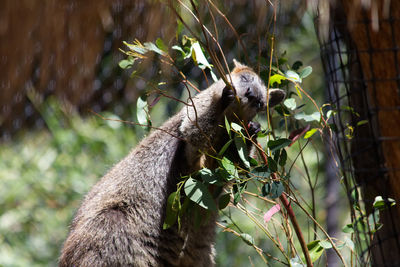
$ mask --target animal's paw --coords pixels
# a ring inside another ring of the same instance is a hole
[[[282,102],[284,99],[286,95],[285,91],[284,91],[280,89],[269,89],[269,106],[272,107]]]
[[[225,86],[225,88],[223,90],[221,100],[221,104],[223,109],[227,108],[233,101],[236,95],[235,94],[234,90],[227,86]]]
[[[248,131],[251,137],[252,136],[256,134],[261,131],[261,126],[258,122],[252,121],[251,120],[248,124]]]

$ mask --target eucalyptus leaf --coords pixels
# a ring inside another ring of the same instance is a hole
[[[228,148],[230,145],[230,144],[235,140],[231,139],[226,143],[224,145],[219,152],[218,155],[222,156]]]
[[[236,177],[238,176],[238,173],[236,167],[233,162],[226,157],[223,157],[222,161],[221,159],[221,164],[222,166],[231,176]]]
[[[312,137],[312,134],[313,136],[316,131],[317,133],[318,128],[314,128],[310,130],[305,133],[304,138],[304,139],[308,139],[308,138]]]
[[[262,196],[266,197],[267,196],[271,193],[271,184],[269,183],[267,183],[263,185],[261,189]]]
[[[240,236],[245,243],[250,246],[253,246],[254,244],[254,239],[251,235],[244,233],[243,232]]]
[[[312,72],[312,67],[310,66],[306,66],[308,67],[303,68],[301,72],[299,74],[300,78],[303,79],[310,75]]]
[[[250,167],[250,163],[248,159],[247,146],[245,142],[242,137],[236,136],[235,135],[234,140],[238,154],[244,165],[248,170]]]
[[[278,168],[277,169],[277,164],[275,160],[273,158],[269,157],[267,158],[268,164],[268,166],[271,172],[276,172]]]
[[[302,81],[301,77],[296,72],[291,70],[287,70],[285,73],[285,77],[295,82],[301,83]]]
[[[226,116],[225,116],[224,120],[225,118],[225,127],[230,138],[231,136],[231,128],[228,120]]]
[[[287,153],[285,149],[282,149],[279,160],[279,165],[283,167],[284,166],[285,166],[287,159]]]
[[[326,240],[321,240],[319,244],[321,244],[319,245],[325,249],[329,249],[333,247],[332,246],[331,242],[330,242]]]
[[[292,141],[292,140],[284,138],[280,138],[282,139],[272,140],[268,141],[267,147],[273,152],[277,150],[281,149],[289,145]]]
[[[217,208],[213,198],[211,194],[203,183],[190,177],[185,183],[184,187],[184,191],[188,198],[192,201],[196,203],[200,206],[208,210],[215,211],[217,210]]]
[[[220,196],[218,202],[218,207],[221,211],[223,209],[229,204],[230,200],[230,194],[224,194]]]
[[[286,77],[279,74],[275,74],[271,76],[269,82],[269,83],[272,87],[274,84],[274,83],[281,84],[282,79],[283,80],[284,80],[288,79]]]
[[[281,196],[284,190],[284,186],[283,185],[280,181],[278,182],[274,182],[276,181],[272,182],[271,187],[270,193],[268,197],[272,199],[275,199]]]
[[[192,53],[192,57],[194,55],[194,60],[198,65],[201,69],[207,68],[212,69],[212,67],[208,61],[207,60],[203,52],[199,43],[200,42],[196,42],[192,44],[192,46],[194,54]]]
[[[287,98],[283,103],[286,107],[292,110],[295,110],[296,108],[296,102],[294,98]]]
[[[177,192],[174,192],[170,194],[167,200],[167,205],[166,216],[163,224],[163,228],[164,230],[169,228],[174,225],[177,219],[180,206],[179,196],[178,198],[177,196]],[[174,203],[177,202],[179,203],[179,204]]]
[[[315,241],[310,242],[307,246],[311,260],[313,263],[321,256],[324,251],[324,248],[320,245],[320,241],[319,240],[315,240]]]
[[[292,66],[292,69],[296,71],[304,64],[300,61],[296,61]]]
[[[311,114],[306,114],[303,112],[301,112],[294,115],[294,118],[298,120],[303,120],[307,122],[315,121],[319,122],[321,118],[319,112],[315,112]]]
[[[264,180],[269,177],[271,173],[267,165],[263,165],[265,166],[260,166],[255,168],[251,171],[251,175],[252,173],[256,179],[260,180]]]
[[[136,114],[138,122],[143,125],[147,125],[149,120],[148,119],[148,106],[147,102],[145,98],[139,97],[137,100],[137,107]]]
[[[353,225],[352,224],[348,224],[346,225],[342,228],[342,232],[347,233],[353,233],[354,231]]]
[[[152,51],[160,55],[165,55],[165,52],[158,48],[154,43],[150,42],[146,42],[145,44],[144,42],[144,47],[147,48],[148,51]]]
[[[161,38],[157,38],[156,42],[156,46],[161,50],[164,52],[168,52],[168,47],[166,46]]]
[[[238,132],[239,134],[243,128],[242,126],[236,123],[232,122],[231,125],[232,129]]]

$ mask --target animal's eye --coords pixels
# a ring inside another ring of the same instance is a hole
[[[244,75],[240,75],[240,78],[242,82],[248,82],[248,78]]]

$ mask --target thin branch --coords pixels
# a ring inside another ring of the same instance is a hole
[[[175,138],[180,139],[178,140],[187,141],[182,138],[168,131],[161,128],[155,127],[150,125],[146,125],[130,121],[122,120],[117,119],[107,118],[94,111],[90,109],[88,111],[92,113],[102,119],[106,121],[112,121],[124,123],[139,126],[146,127],[154,129],[159,130],[168,134]]]

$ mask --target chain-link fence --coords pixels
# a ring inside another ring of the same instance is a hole
[[[394,198],[398,203],[400,192],[399,180],[400,170],[400,56],[399,52],[400,42],[400,3],[396,1],[373,1],[366,5],[362,5],[356,1],[336,1],[336,5],[331,5],[329,12],[326,6],[321,8],[318,20],[321,54],[325,68],[329,97],[336,115],[332,119],[337,128],[337,149],[345,187],[348,193],[351,208],[352,228],[355,232],[357,247],[361,256],[361,263],[363,267],[372,255],[372,266],[400,266],[400,237],[399,210],[398,206],[388,208],[380,213],[380,220],[374,212],[373,205],[376,196],[382,196],[389,207],[389,198]],[[325,19],[329,13],[330,19]]]

